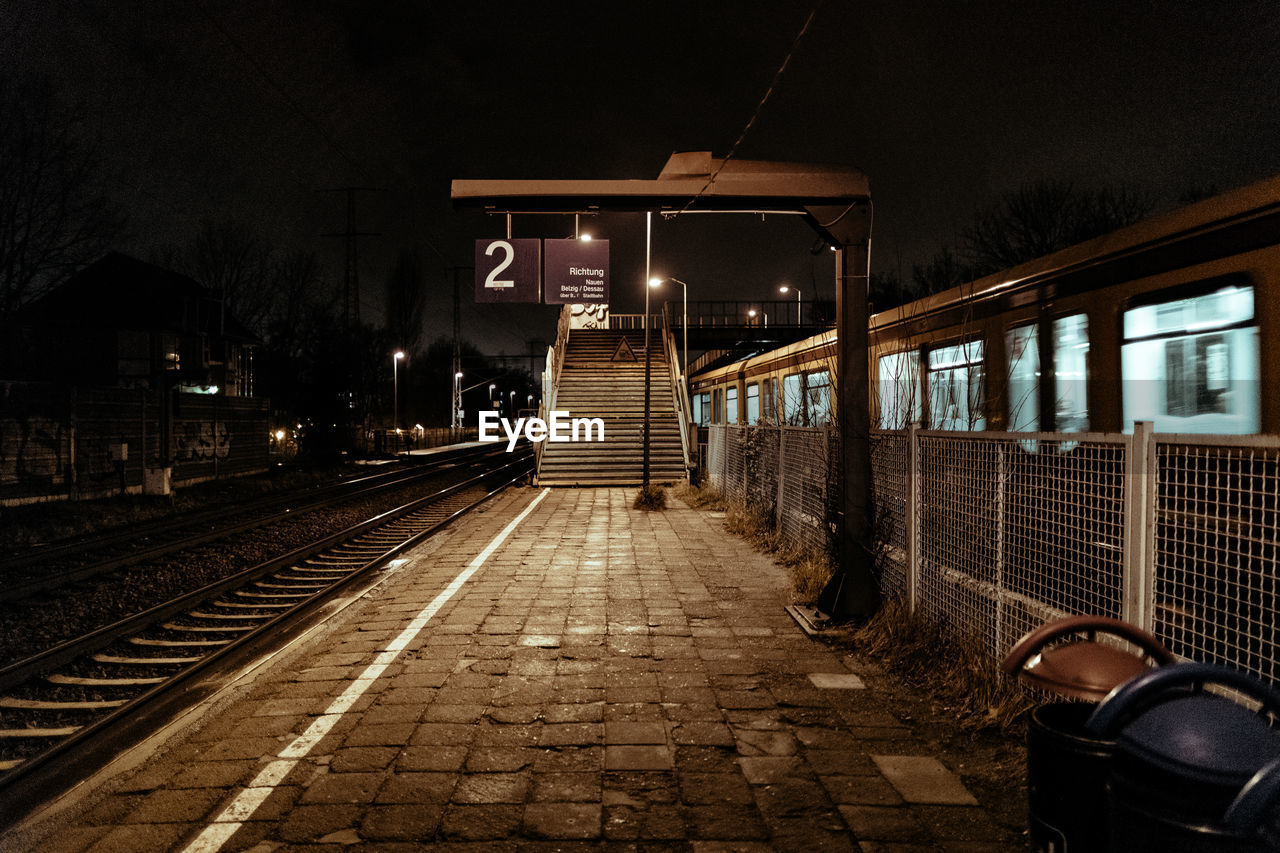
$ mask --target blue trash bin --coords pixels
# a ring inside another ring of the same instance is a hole
[[[1085,727],[1096,737],[1115,741],[1107,787],[1109,849],[1129,853],[1176,851],[1180,853],[1251,853],[1277,849],[1269,836],[1280,783],[1280,733],[1271,724],[1280,713],[1280,692],[1248,675],[1218,666],[1193,663],[1162,667],[1135,678],[1111,694],[1090,717]],[[1225,686],[1261,706],[1256,712],[1240,702],[1205,690],[1209,685]]]

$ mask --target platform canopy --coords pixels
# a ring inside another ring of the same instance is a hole
[[[656,179],[554,180],[512,180],[460,179],[452,181],[452,198],[455,206],[499,213],[594,213],[609,211],[649,211],[669,215],[691,213],[766,213],[800,215],[835,247],[865,239],[870,223],[868,180],[863,173],[850,167],[782,162],[714,158],[709,151],[673,153]]]

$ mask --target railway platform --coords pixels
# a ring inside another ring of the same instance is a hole
[[[922,724],[900,715],[870,666],[804,634],[786,612],[786,571],[729,532],[714,514],[674,505],[656,514],[631,509],[632,489],[521,489],[509,491],[417,549],[283,650],[257,662],[199,707],[70,794],[34,813],[0,839],[3,850],[75,853],[80,851],[471,850],[942,850],[1001,851],[1025,849],[1023,830],[997,818],[957,773],[956,760],[935,754]]]

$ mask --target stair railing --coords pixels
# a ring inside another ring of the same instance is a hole
[[[669,374],[679,421],[681,442],[687,476],[691,474],[694,466],[690,450],[692,445],[690,433],[692,425],[691,410],[688,399],[687,386],[683,372],[679,366],[679,356],[671,326],[668,306],[664,303],[662,310],[662,333],[669,369]]]
[[[562,307],[558,321],[555,343],[549,347],[543,377],[543,392],[538,415],[545,422],[549,422],[551,413],[554,408],[569,337],[571,310],[568,303]],[[534,442],[535,456],[535,470],[539,474],[545,442]]]

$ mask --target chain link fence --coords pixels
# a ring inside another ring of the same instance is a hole
[[[169,467],[173,484],[265,470],[270,465],[267,400],[173,393],[165,402],[159,393],[138,389],[99,387],[71,387],[41,383],[0,383],[0,502],[12,504],[62,498],[81,498],[142,491],[149,471]]]
[[[840,497],[838,486],[832,474],[836,448],[834,431],[828,429],[796,427],[711,425],[708,429],[706,464],[708,480],[726,499],[740,501],[753,511],[770,520],[787,545],[831,554],[835,530],[833,522]]]
[[[948,432],[918,430],[874,431],[871,437],[874,519],[881,591],[981,642],[998,659],[1028,630],[1065,615],[1092,614],[1120,618],[1149,630],[1179,656],[1240,668],[1276,684],[1280,678],[1280,439],[1261,436],[1157,436],[1143,423],[1132,434]],[[711,426],[708,433],[707,479],[725,495],[771,518],[787,542],[832,552],[839,499],[836,433],[818,428]]]

